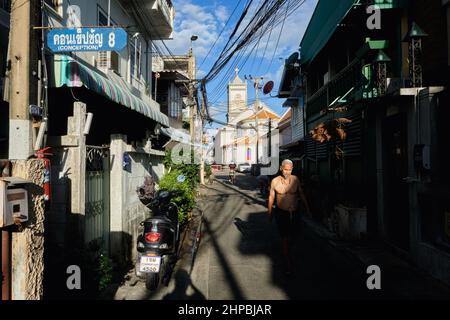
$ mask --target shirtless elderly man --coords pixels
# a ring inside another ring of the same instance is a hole
[[[271,182],[269,199],[268,204],[268,208],[269,220],[272,221],[273,213],[273,206],[276,198],[275,217],[282,241],[283,256],[284,256],[286,264],[286,273],[289,274],[292,272],[292,263],[289,251],[289,243],[295,233],[299,231],[300,222],[299,205],[298,201],[301,200],[306,210],[306,212],[310,217],[310,210],[299,180],[296,176],[292,175],[293,165],[293,161],[285,159],[282,163],[280,170],[282,175],[275,178]]]

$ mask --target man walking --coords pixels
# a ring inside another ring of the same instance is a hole
[[[280,167],[281,175],[273,179],[271,183],[268,205],[269,222],[273,219],[272,209],[276,198],[276,206],[274,212],[275,217],[282,241],[282,251],[286,266],[286,274],[292,274],[292,261],[289,252],[289,244],[292,240],[293,235],[299,232],[300,224],[300,215],[298,211],[298,201],[301,200],[308,215],[310,215],[310,210],[299,180],[296,176],[292,175],[293,163],[291,160],[285,159]]]

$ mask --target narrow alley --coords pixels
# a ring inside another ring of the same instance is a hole
[[[219,300],[313,300],[346,299],[356,300],[425,298],[436,299],[448,297],[449,291],[420,277],[406,267],[382,267],[382,290],[369,290],[365,284],[369,276],[365,268],[318,236],[311,228],[304,224],[295,241],[293,254],[295,263],[295,273],[289,276],[284,274],[281,253],[281,244],[275,222],[270,223],[267,216],[266,201],[258,194],[256,178],[250,175],[238,174],[235,185],[229,184],[227,173],[224,171],[216,175],[216,181],[202,188],[202,196],[199,204],[203,209],[202,239],[191,270],[192,256],[192,242],[184,241],[182,254],[168,286],[162,286],[157,292],[151,293],[145,290],[144,283],[133,279],[118,290],[115,299]]]

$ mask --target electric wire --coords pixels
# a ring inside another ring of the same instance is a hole
[[[269,1],[265,1],[251,20],[233,43],[233,45],[227,48],[228,45],[231,41],[231,36],[221,54],[205,78],[206,81],[203,81],[201,88],[205,97],[207,96],[206,89],[206,83],[215,77],[231,59],[231,57],[244,48],[255,41],[257,41],[257,46],[262,36],[268,32],[271,36],[273,29],[281,23],[283,23],[272,58],[271,64],[278,48],[279,42],[287,17],[300,7],[305,1],[282,1],[282,0],[275,3],[269,3]],[[222,79],[216,87],[215,92],[219,91],[218,95],[219,99],[224,93],[220,94],[220,92],[226,84],[227,77],[223,77]],[[207,102],[205,105],[205,114],[210,118],[209,121],[213,121],[223,122],[216,119],[212,119],[209,115]],[[275,15],[279,12],[282,5],[285,5],[285,10],[282,15]],[[238,22],[239,26],[246,14],[245,10],[242,16]],[[264,16],[261,17],[262,8],[267,8],[264,11]],[[264,23],[267,23],[268,20],[268,24],[264,27]],[[236,42],[242,38],[241,42]],[[263,53],[263,60],[265,56],[265,53]],[[268,4],[268,8],[264,6]],[[238,29],[238,25],[235,30],[236,31]],[[269,38],[266,47],[268,46]],[[231,35],[234,36],[235,32]],[[248,7],[246,9],[248,12]]]

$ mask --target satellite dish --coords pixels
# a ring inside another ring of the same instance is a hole
[[[289,65],[294,63],[298,61],[299,57],[299,53],[298,52],[294,52],[294,53],[290,55],[286,62],[286,64],[288,64]]]
[[[272,91],[274,86],[274,82],[272,81],[268,81],[265,85],[263,89],[263,92],[265,95],[270,93]]]

